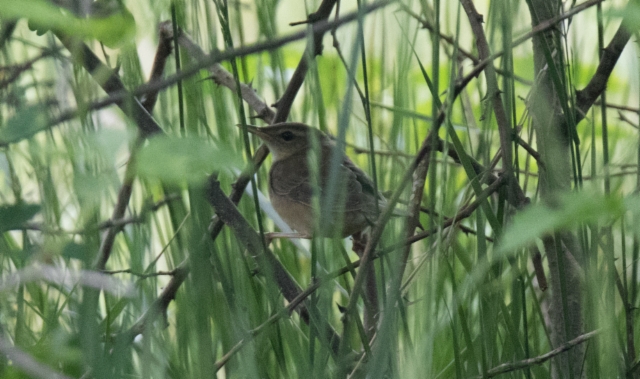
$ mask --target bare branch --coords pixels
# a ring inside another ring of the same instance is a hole
[[[476,378],[491,378],[505,373],[519,370],[546,362],[548,360],[560,354],[569,350],[578,345],[590,340],[600,333],[599,329],[579,336],[551,351],[545,354],[536,357],[514,362],[502,364],[487,371],[486,376],[479,376]]]
[[[303,55],[284,93],[275,105],[278,110],[274,119],[274,123],[277,123],[286,121],[290,112],[294,100],[304,81],[309,65],[308,60],[312,59],[316,56],[321,54],[322,50],[322,38],[327,30],[323,29],[316,30],[314,27],[313,38],[307,46]],[[326,22],[337,0],[323,0],[316,12],[308,15],[308,22],[319,25]]]
[[[598,66],[594,75],[588,84],[583,89],[576,92],[576,124],[582,120],[596,100],[606,88],[607,82],[623,50],[630,38],[631,34],[626,25],[630,22],[629,19],[634,12],[626,12],[626,16],[622,21],[622,23],[607,47],[602,51],[602,55]]]

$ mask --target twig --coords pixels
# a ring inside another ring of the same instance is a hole
[[[458,222],[454,225],[466,234],[470,234],[477,235],[478,233],[479,232]],[[420,211],[427,214],[432,215],[436,217],[440,217],[440,216],[439,212],[433,211],[425,207],[420,207]],[[494,238],[485,235],[484,238],[485,239],[490,242],[494,242]],[[450,217],[446,217],[445,215],[444,220],[452,218]],[[498,180],[498,178],[495,179]]]
[[[431,230],[424,231],[416,234],[406,240],[403,244],[411,244],[423,239],[427,238],[443,228],[451,226],[463,219],[470,217],[473,213],[482,203],[489,196],[498,190],[504,184],[506,179],[504,176],[500,176],[496,181],[483,190],[481,194],[477,197],[475,201],[460,211],[453,217],[445,220],[442,225]],[[387,249],[382,250],[386,251]]]
[[[578,345],[583,343],[593,338],[600,333],[599,329],[594,331],[581,335],[553,350],[545,354],[536,357],[514,362],[506,363],[493,368],[487,371],[486,375],[479,376],[476,378],[490,378],[502,374],[541,364],[557,355],[567,351]]]
[[[116,203],[113,210],[111,220],[118,220],[123,218],[131,197],[134,177],[133,172],[135,170],[133,162],[133,149],[132,154],[126,168],[125,175],[122,186],[119,191]],[[110,227],[104,234],[96,259],[94,262],[93,266],[96,270],[101,271],[105,269],[107,261],[110,258],[115,238],[121,228],[114,227]]]
[[[608,103],[606,103],[606,107],[618,110],[632,112],[638,114],[640,114],[640,109],[636,107],[632,107],[623,105]],[[597,100],[594,104],[595,105],[601,105],[601,101]]]
[[[181,198],[179,194],[173,194],[175,195],[170,195],[150,206],[143,209],[139,215],[114,220],[110,219],[103,222],[93,227],[77,230],[69,230],[53,229],[47,228],[46,224],[36,223],[31,223],[24,225],[23,229],[28,230],[32,230],[50,234],[83,234],[97,231],[109,228],[121,228],[126,225],[138,223],[143,223],[146,219],[147,213],[157,211],[162,206],[173,200]]]
[[[166,325],[166,311],[170,303],[175,297],[177,291],[186,278],[189,272],[188,259],[186,259],[173,270],[174,274],[169,282],[165,287],[160,295],[151,305],[147,310],[131,328],[118,337],[123,339],[127,343],[131,343],[137,335],[142,334],[147,327],[161,314],[164,316]]]
[[[576,91],[576,125],[583,119],[590,108],[605,89],[608,80],[623,50],[631,36],[631,32],[627,29],[627,25],[632,24],[633,12],[626,12],[621,24],[610,42],[602,52],[600,62],[595,73],[589,82],[582,90]]]
[[[494,66],[491,64],[486,66],[485,74],[485,78],[487,86],[487,98],[491,101],[500,137],[500,145],[502,153],[502,165],[508,180],[508,197],[517,201],[524,200],[517,195],[523,191],[518,189],[519,185],[515,177],[513,166],[513,161],[512,131],[510,127],[510,123],[503,104],[501,94],[499,89]],[[491,55],[491,51],[482,26],[482,16],[478,14],[472,1],[470,0],[461,0],[460,2],[468,17],[473,32],[475,37],[480,59],[488,59]]]
[[[172,51],[172,31],[167,29],[164,22],[159,28],[159,41],[154,60],[149,80],[148,82],[160,81],[164,72],[167,60]],[[146,94],[142,101],[143,105],[147,111],[151,113],[155,106],[159,90],[153,91]]]
[[[516,138],[516,142],[526,150],[536,161],[539,166],[544,167],[544,163],[541,158],[539,153],[530,145],[520,137],[518,135]]]
[[[57,49],[48,49],[43,51],[40,55],[18,65],[0,67],[0,73],[2,73],[2,80],[0,80],[0,89],[3,89],[16,80],[20,75],[26,71],[30,70],[33,66],[37,62],[44,58],[57,54],[60,51]]]
[[[157,134],[162,133],[162,129],[143,106],[138,99],[133,96],[137,95],[127,90],[117,74],[104,64],[100,60],[87,45],[64,35],[57,34],[57,36],[66,48],[73,54],[75,59],[93,76],[96,81],[111,98],[113,104],[118,105],[126,115],[134,120],[140,132],[141,136],[145,138]],[[105,73],[110,73],[105,81]],[[145,93],[152,92],[153,88],[149,91],[145,91]]]
[[[272,123],[276,113],[262,100],[251,86],[246,84],[241,84],[241,91],[244,101],[248,104],[250,108],[256,112],[258,118],[262,119],[268,123]],[[236,91],[236,82],[232,74],[225,69],[220,63],[213,63],[208,69],[211,75],[208,79],[212,79],[216,84],[227,87],[235,93]],[[197,45],[187,33],[181,30],[177,38],[178,42],[181,47],[185,49],[192,59],[198,62],[205,60],[207,56],[200,46]],[[171,23],[166,22],[161,24],[160,29],[167,33],[173,33]]]
[[[634,128],[636,129],[640,129],[640,127],[626,116],[622,111],[618,111],[618,115],[620,120],[628,124]]]
[[[308,16],[308,22],[313,23],[313,38],[307,46],[304,53],[295,70],[283,95],[275,104],[277,111],[274,119],[274,123],[283,122],[287,120],[289,114],[294,100],[303,83],[309,67],[309,60],[322,53],[322,39],[325,32],[330,29],[316,29],[316,25],[321,25],[326,23],[337,0],[323,0],[317,11]],[[354,20],[360,15],[356,11]]]
[[[130,269],[125,269],[121,270],[106,270],[101,272],[103,273],[112,275],[115,274],[127,273],[138,277],[144,279],[152,277],[163,276],[172,276],[176,275],[177,270],[176,269],[169,271],[160,271],[146,274],[144,273],[135,272]]]

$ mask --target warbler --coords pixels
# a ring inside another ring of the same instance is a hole
[[[375,223],[378,215],[378,209],[382,210],[386,204],[386,199],[376,191],[372,180],[342,152],[337,153],[341,155],[336,184],[343,192],[338,191],[332,203],[328,204],[321,203],[321,207],[329,207],[318,213],[330,215],[316,224],[312,204],[313,187],[308,157],[311,146],[311,138],[315,138],[319,146],[318,166],[320,197],[325,193],[329,180],[332,155],[337,150],[335,142],[328,136],[319,130],[300,123],[276,123],[266,127],[258,127],[247,125],[247,130],[262,139],[272,153],[273,161],[269,173],[269,194],[274,209],[291,228],[299,233],[299,238],[310,238],[314,233],[314,227],[319,226],[316,232],[325,237],[333,237],[338,236],[344,238],[362,231]]]

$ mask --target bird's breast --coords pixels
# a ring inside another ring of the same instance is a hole
[[[311,206],[293,200],[285,196],[277,194],[270,187],[270,197],[272,205],[276,211],[280,216],[290,227],[298,232],[309,235],[313,234],[313,210]]]

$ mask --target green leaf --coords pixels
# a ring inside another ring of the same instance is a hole
[[[501,254],[513,250],[525,247],[533,243],[536,239],[552,232],[570,229],[584,223],[589,223],[597,221],[607,221],[621,216],[627,208],[625,201],[620,197],[597,195],[584,192],[566,194],[561,197],[556,206],[552,208],[543,204],[537,204],[516,215],[504,234],[496,254]]]
[[[69,259],[75,259],[83,261],[87,261],[87,257],[90,253],[88,248],[86,244],[81,244],[74,242],[70,242],[65,245],[62,251],[62,256]]]
[[[101,330],[107,326],[111,326],[115,322],[122,312],[130,302],[130,300],[126,298],[122,298],[115,303],[108,311],[108,316],[103,319],[100,325]]]
[[[141,176],[152,179],[157,179],[170,184],[181,184],[185,182],[192,184],[202,184],[208,175],[214,171],[227,170],[242,167],[241,154],[227,148],[214,146],[203,139],[190,137],[180,138],[165,136],[158,136],[149,141],[149,144],[142,149],[137,159],[137,170]]]
[[[28,204],[20,202],[20,203],[12,205],[6,205],[0,206],[0,233],[10,230],[22,228],[24,223],[28,221],[40,211],[41,206],[37,204]]]
[[[87,216],[93,212],[100,206],[102,199],[107,198],[116,185],[115,177],[106,173],[100,174],[76,172],[73,178],[73,187],[76,195],[81,205],[82,211],[84,216]]]
[[[0,130],[0,144],[14,143],[30,137],[40,131],[45,129],[48,125],[47,107],[43,105],[34,105],[23,108],[9,120],[4,128]]]
[[[131,38],[135,33],[135,21],[132,15],[123,7],[117,12],[106,17],[98,17],[80,18],[61,8],[43,0],[25,0],[21,1],[11,0],[0,0],[0,18],[9,19],[27,18],[30,24],[38,29],[39,34],[46,30],[51,29],[80,38],[96,39],[111,47],[115,47],[126,40]]]

